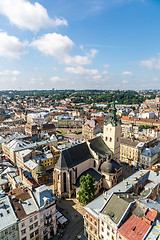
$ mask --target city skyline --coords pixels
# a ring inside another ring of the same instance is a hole
[[[49,89],[53,88],[58,89],[143,89],[156,89],[160,88],[159,78],[160,64],[160,48],[159,43],[160,31],[160,20],[159,15],[160,3],[156,0],[97,0],[88,1],[80,0],[61,0],[57,1],[49,0],[30,1],[24,0],[0,0],[0,90],[13,89]]]

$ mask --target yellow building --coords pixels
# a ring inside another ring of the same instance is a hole
[[[131,165],[136,166],[139,161],[140,154],[141,152],[141,148],[143,147],[144,143],[138,142],[140,141],[133,140],[126,138],[121,138],[120,149],[120,160],[121,162],[125,162]]]

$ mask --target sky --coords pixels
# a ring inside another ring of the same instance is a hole
[[[160,89],[160,0],[36,0],[0,0],[0,90],[10,90],[53,89],[98,89],[115,90],[119,89],[126,90],[131,89],[135,90],[142,89]]]

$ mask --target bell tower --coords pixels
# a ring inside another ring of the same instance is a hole
[[[113,157],[115,161],[119,162],[120,158],[120,145],[121,131],[121,127],[120,123],[117,119],[116,112],[117,111],[115,107],[115,102],[113,102],[111,107],[110,110],[109,117],[108,121],[105,121],[103,128],[103,134],[104,140],[106,144],[110,149],[113,153]]]

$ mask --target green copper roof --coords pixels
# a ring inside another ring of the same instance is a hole
[[[112,102],[109,114],[109,118],[107,122],[105,123],[110,123],[114,126],[117,126],[118,121],[117,118],[116,113],[117,111],[115,107],[115,101],[113,101],[113,104]]]
[[[34,172],[37,174],[42,173],[46,171],[46,168],[41,164],[41,160],[38,161],[38,165],[34,170]]]

